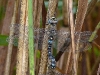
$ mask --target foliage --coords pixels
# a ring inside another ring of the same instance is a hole
[[[34,49],[34,42],[32,38],[33,38],[32,34],[33,36],[32,30],[31,30],[29,34],[29,39],[30,37],[29,43],[29,47],[30,53],[34,53],[33,50],[35,50],[31,48],[33,47]],[[92,51],[94,51],[94,55],[89,58],[93,58],[91,57],[95,56],[97,57],[100,56],[100,49],[96,46],[93,45],[93,49],[88,50],[90,54],[89,57],[92,53]],[[6,41],[8,37],[7,35],[0,35],[0,46],[8,46],[8,42]],[[62,10],[63,4],[62,0],[59,0],[58,7],[58,19],[62,17],[63,17],[63,11]],[[2,20],[4,16],[5,10],[5,8],[4,7],[0,7],[0,20]],[[78,5],[77,0],[74,0],[73,7],[74,5],[73,9],[73,13],[76,14],[77,10],[77,3]],[[33,20],[32,16],[33,18],[32,14],[30,14],[31,11],[32,13],[32,8],[29,9],[29,13],[28,15],[30,15],[29,20],[32,22],[29,22],[29,25],[33,25],[32,23],[33,23],[32,19]],[[33,59],[35,58],[33,58],[34,54],[31,54],[29,57],[30,60],[28,61],[33,63],[32,64],[31,66],[30,64],[31,67],[33,64],[33,67],[34,65],[33,61],[34,63]],[[94,18],[92,19],[99,17],[97,15],[100,13],[95,13],[98,11],[94,11],[94,13],[90,16],[93,16],[89,18]],[[36,57],[39,58],[40,58],[41,51],[39,50],[37,50],[36,53]],[[18,38],[14,39],[14,41],[17,42],[13,45],[15,46],[19,46],[17,45],[18,41]],[[53,51],[53,55],[55,56],[57,52],[57,51],[54,47]],[[48,0],[45,0],[45,4],[47,10],[48,7]],[[63,18],[60,22],[60,26],[61,25],[64,23],[62,22]],[[90,2],[92,0],[89,0],[89,4]],[[30,28],[29,31],[31,28],[31,26],[28,28]],[[91,28],[93,24],[90,26]],[[16,71],[16,69],[13,70]],[[42,20],[41,23],[42,25]],[[91,22],[90,23],[94,23],[92,22]],[[31,72],[33,71],[32,69]],[[89,21],[91,21],[90,19]]]
[[[8,37],[9,36],[4,35],[0,35],[0,46],[7,46],[8,44],[8,42],[6,41]]]
[[[5,12],[5,9],[2,5],[0,8],[0,20],[2,20],[4,16]]]

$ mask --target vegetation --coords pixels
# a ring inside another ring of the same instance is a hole
[[[47,0],[0,0],[0,75],[46,75],[47,72],[47,75],[76,75],[99,75],[100,73],[100,39],[99,41],[100,35],[100,1],[98,0]],[[47,66],[52,65],[51,61],[48,56],[48,39],[50,42],[49,36],[54,34],[55,32],[54,41],[53,39],[52,57],[54,56],[56,63],[56,68],[52,69]],[[55,20],[56,18],[58,22],[56,26],[51,26],[49,25],[53,25],[51,19],[53,17],[55,17],[54,21],[56,22]],[[51,34],[51,32],[48,32],[52,29],[56,30]]]

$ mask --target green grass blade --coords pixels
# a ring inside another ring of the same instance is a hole
[[[33,0],[28,0],[28,16],[29,30],[29,69],[30,75],[35,75],[34,70],[34,43],[33,34],[34,36],[33,31],[33,7],[32,9],[33,5]]]
[[[95,38],[99,29],[100,29],[100,21],[95,28],[95,29],[89,39],[89,42],[92,42]]]

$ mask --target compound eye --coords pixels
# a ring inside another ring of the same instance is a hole
[[[55,17],[52,17],[53,20],[55,20]]]
[[[51,66],[52,69],[56,68],[54,67],[56,66]]]
[[[49,39],[52,40],[53,40],[53,36],[50,36]]]

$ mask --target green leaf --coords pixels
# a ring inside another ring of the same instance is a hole
[[[96,56],[100,56],[100,50],[96,47],[94,47],[94,52]]]
[[[41,55],[40,50],[37,50],[36,53],[36,57],[39,58],[40,58],[40,53]]]
[[[0,35],[0,46],[8,46],[8,41],[7,40],[9,36],[5,35]],[[18,38],[14,38],[13,46],[14,44],[14,46],[18,46]]]
[[[8,44],[8,42],[6,41],[8,37],[7,35],[0,35],[0,46],[7,46]]]
[[[1,6],[0,9],[0,20],[2,20],[5,14],[5,7]]]

